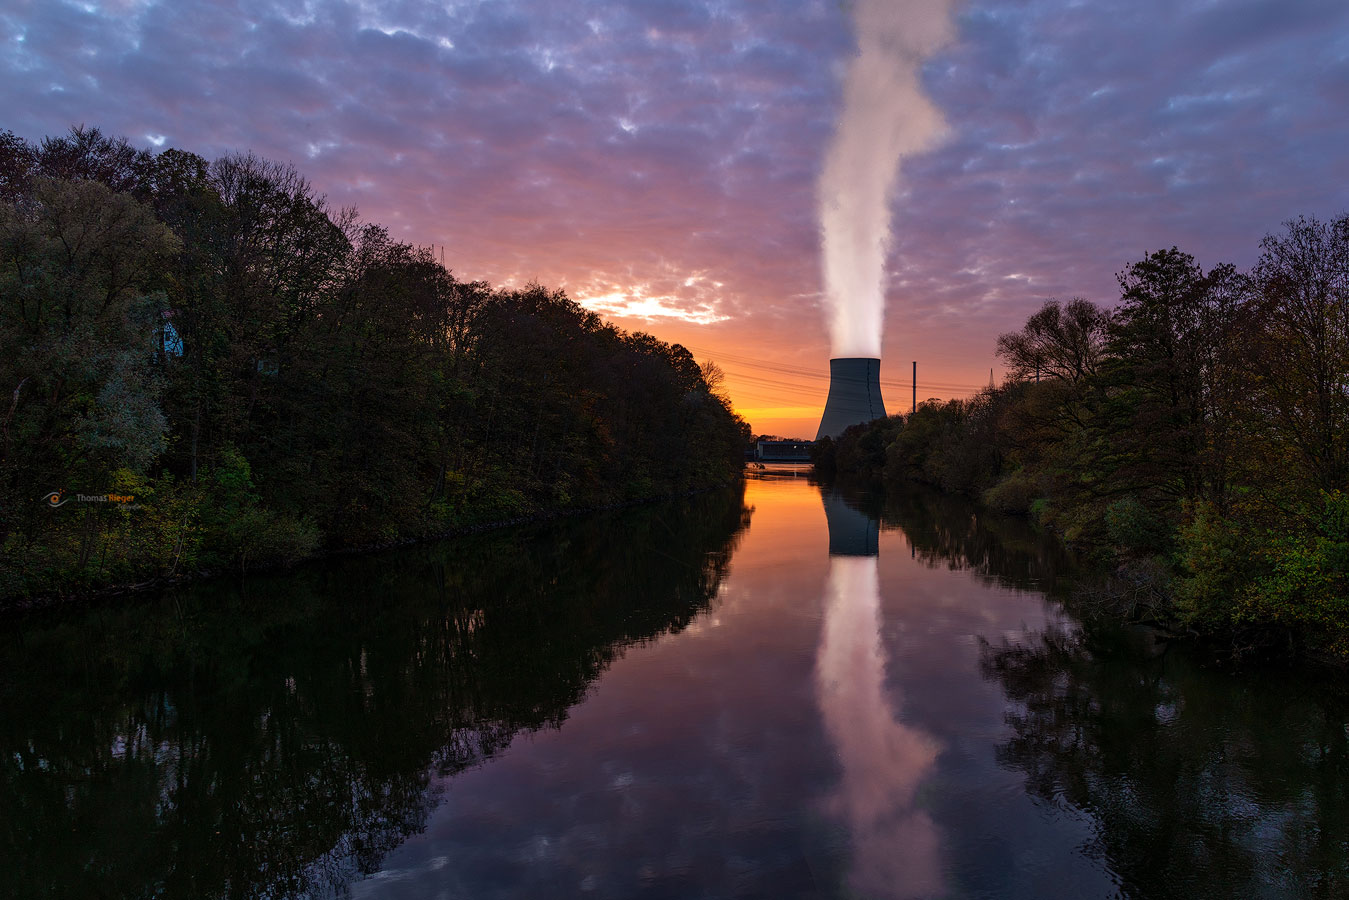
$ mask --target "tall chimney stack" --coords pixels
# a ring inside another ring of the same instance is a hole
[[[830,360],[830,388],[816,440],[827,436],[836,438],[851,425],[868,422],[886,416],[879,384],[879,358],[835,358]]]

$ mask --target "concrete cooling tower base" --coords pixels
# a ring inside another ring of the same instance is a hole
[[[879,384],[879,358],[836,358],[830,360],[830,389],[816,440],[826,437],[836,438],[851,425],[864,423],[886,416]]]

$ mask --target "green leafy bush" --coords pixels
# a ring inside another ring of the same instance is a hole
[[[1239,598],[1257,572],[1260,564],[1261,541],[1237,519],[1221,515],[1211,503],[1201,502],[1191,507],[1187,522],[1179,530],[1177,542],[1181,574],[1176,583],[1176,605],[1184,620],[1191,625],[1227,626],[1235,622]]]
[[[1122,553],[1133,556],[1159,555],[1168,552],[1173,545],[1174,536],[1171,527],[1161,516],[1134,497],[1126,497],[1110,504],[1105,510],[1105,528],[1108,539]]]
[[[314,553],[321,544],[321,536],[312,521],[263,508],[252,478],[252,471],[248,460],[234,447],[226,447],[222,451],[217,465],[211,474],[213,490],[203,515],[207,545],[214,562],[246,569],[251,565],[294,562]]]
[[[1258,576],[1241,594],[1236,618],[1244,622],[1276,622],[1305,634],[1313,641],[1342,656],[1349,656],[1349,496],[1337,491],[1322,494],[1323,508],[1314,530],[1270,539],[1264,553],[1267,571]]]
[[[1037,481],[1028,470],[1022,468],[1011,472],[995,485],[984,492],[982,498],[984,503],[1003,512],[1020,515],[1030,514],[1033,507],[1044,493]]]

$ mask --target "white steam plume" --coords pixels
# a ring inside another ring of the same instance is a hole
[[[843,89],[843,109],[816,188],[822,235],[826,295],[831,309],[832,356],[880,358],[884,297],[882,275],[890,234],[889,202],[902,158],[933,146],[944,132],[943,117],[923,93],[919,75],[923,62],[954,36],[950,14],[954,0],[853,0],[853,12],[859,53],[849,62]]]

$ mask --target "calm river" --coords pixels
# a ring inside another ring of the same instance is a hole
[[[351,898],[1200,898],[1349,896],[1349,764],[1346,707],[1331,677],[1262,672],[1233,677],[1137,633],[1083,629],[1070,617],[1073,564],[1050,540],[961,502],[919,492],[888,499],[828,493],[787,469],[753,477],[737,492],[315,565],[276,575],[205,583],[151,598],[0,620],[0,897]]]

